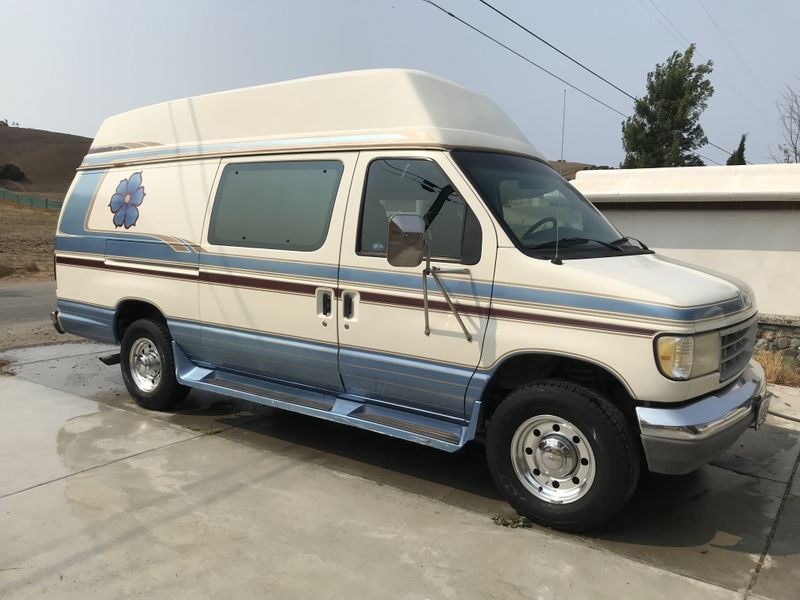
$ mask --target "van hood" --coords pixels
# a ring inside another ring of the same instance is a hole
[[[664,317],[687,321],[699,320],[725,316],[756,307],[752,290],[747,284],[732,277],[657,254],[638,255],[572,260],[568,260],[547,272],[554,278],[545,285],[552,288],[620,300],[623,307],[627,302],[660,305],[677,309],[663,311]]]

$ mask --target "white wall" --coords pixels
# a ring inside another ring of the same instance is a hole
[[[795,318],[800,317],[800,164],[757,165],[580,171],[572,183],[624,233],[641,239],[652,248],[666,255],[735,276],[751,285],[755,292],[760,312]]]
[[[653,249],[665,255],[727,273],[745,281],[754,288],[760,312],[800,318],[800,210],[690,210],[675,209],[663,210],[627,208],[604,209],[601,202],[598,207],[617,227],[622,233],[639,238]]]

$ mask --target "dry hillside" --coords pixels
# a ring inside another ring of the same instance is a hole
[[[53,275],[53,243],[59,212],[51,210],[32,209],[7,202],[0,201],[0,281],[11,279],[47,278]]]
[[[76,170],[88,150],[92,140],[88,138],[67,134],[27,128],[0,126],[0,164],[13,163],[25,172],[25,180],[17,182],[0,181],[0,187],[16,191],[44,194],[54,198],[63,198],[74,176]]]

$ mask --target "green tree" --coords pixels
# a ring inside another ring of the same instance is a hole
[[[657,64],[654,71],[647,74],[647,95],[635,101],[635,112],[622,125],[622,140],[626,155],[621,167],[626,168],[689,166],[705,164],[694,151],[708,142],[699,120],[714,90],[708,78],[713,69],[713,61],[695,65],[691,62],[696,46],[692,43],[683,54],[676,51],[662,64]]]
[[[746,165],[745,154],[745,143],[747,134],[742,134],[740,142],[738,148],[734,151],[728,159],[726,165]]]

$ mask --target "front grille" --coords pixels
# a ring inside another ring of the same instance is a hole
[[[724,381],[738,374],[747,364],[752,356],[757,334],[757,320],[754,318],[748,321],[720,331],[721,345],[720,368],[720,381]]]

